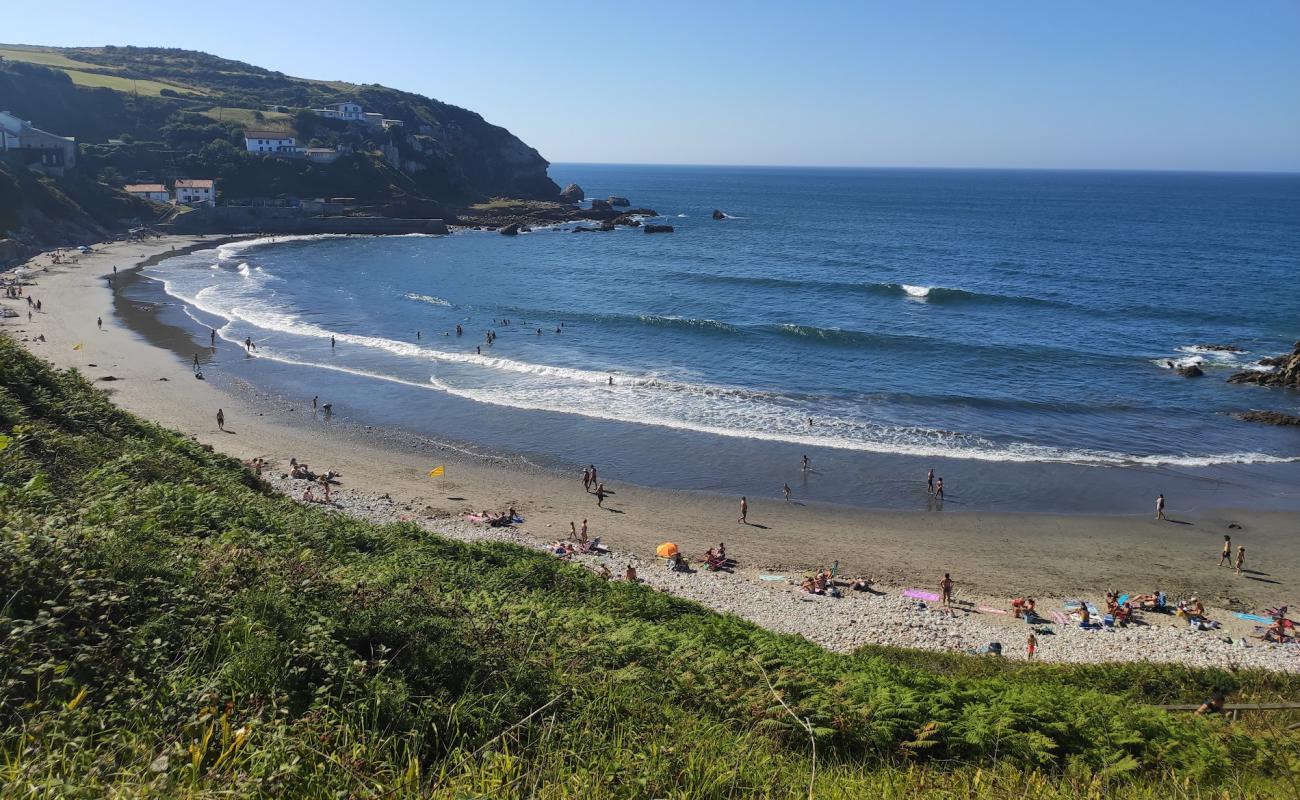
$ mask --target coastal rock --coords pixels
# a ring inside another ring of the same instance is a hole
[[[1259,365],[1272,368],[1270,372],[1253,370],[1234,374],[1228,379],[1228,383],[1250,383],[1268,386],[1278,386],[1300,390],[1300,342],[1296,342],[1292,353],[1270,358],[1261,359]]]
[[[613,220],[613,225],[622,225],[630,227],[639,227],[642,225],[641,221],[632,215],[625,214],[618,217]]]
[[[727,218],[727,215],[719,209],[715,209],[712,213],[712,220],[722,220]]]
[[[630,207],[630,201],[628,198],[620,196],[609,196],[606,202],[608,202],[610,206],[617,207]]]
[[[607,200],[593,199],[591,202],[591,211],[612,211],[612,206]]]
[[[603,232],[613,231],[615,229],[615,225],[612,221],[603,222],[599,227],[599,230]]]
[[[1176,368],[1177,373],[1184,377],[1199,377],[1204,375],[1203,371],[1197,364],[1190,364],[1188,365],[1180,366]]]
[[[1235,415],[1239,420],[1286,426],[1300,426],[1300,416],[1274,411],[1252,410]]]
[[[575,183],[569,183],[560,193],[560,199],[565,202],[575,204],[581,202],[585,196],[584,190]]]
[[[649,208],[638,207],[623,212],[623,215],[628,216],[634,216],[651,218],[660,216],[657,211]]]
[[[1238,353],[1245,352],[1243,349],[1232,345],[1216,344],[1200,344],[1195,346],[1196,349],[1204,351]]]
[[[520,231],[520,225],[512,223],[500,228],[498,232],[502,235],[511,236],[517,235]]]
[[[648,224],[643,227],[645,233],[649,234],[656,233],[670,233],[674,231],[673,225],[661,224]]]

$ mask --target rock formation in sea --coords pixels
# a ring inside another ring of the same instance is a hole
[[[1184,377],[1199,377],[1204,375],[1203,371],[1197,364],[1189,364],[1177,367],[1177,373]]]
[[[560,199],[565,202],[575,204],[581,202],[585,196],[584,190],[575,183],[569,183],[560,193]]]
[[[1300,342],[1296,342],[1293,351],[1289,354],[1260,359],[1259,364],[1266,367],[1272,367],[1271,371],[1261,371],[1255,370],[1236,373],[1228,379],[1228,383],[1251,383],[1268,386],[1279,386],[1294,389],[1300,389]]]
[[[719,209],[715,209],[712,213],[712,220],[721,220],[726,219],[726,214]]]
[[[606,202],[608,202],[610,206],[617,207],[626,207],[630,206],[630,201],[628,198],[620,196],[609,196]]]
[[[670,233],[674,231],[673,225],[661,224],[646,224],[643,229],[646,234],[659,233]]]
[[[591,211],[612,211],[612,206],[608,201],[599,199],[593,199],[591,202]]]

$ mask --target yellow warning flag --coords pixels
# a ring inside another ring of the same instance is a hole
[[[439,477],[444,475],[445,471],[445,466],[438,466],[429,471],[429,477]]]
[[[75,345],[71,348],[75,351],[81,350],[83,346],[83,343],[79,343]]]

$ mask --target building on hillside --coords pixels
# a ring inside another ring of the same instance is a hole
[[[381,127],[383,122],[383,116],[381,113],[373,112],[363,112],[363,121],[368,125],[374,127]]]
[[[288,132],[246,129],[244,133],[245,138],[246,150],[251,153],[260,153],[274,155],[296,155],[299,151],[294,134]]]
[[[163,184],[156,184],[131,184],[124,186],[124,191],[139,198],[155,202],[166,203],[170,201],[170,194]]]
[[[331,163],[335,161],[339,158],[340,154],[338,150],[331,148],[307,148],[305,151],[306,158],[310,161],[318,163]]]
[[[174,193],[176,203],[193,206],[205,205],[210,206],[215,205],[215,181],[211,179],[179,179],[175,182]]]
[[[381,123],[383,129],[388,130],[394,127],[404,127],[405,124],[403,120],[397,119],[383,119]]]
[[[357,122],[364,121],[364,112],[361,105],[350,101],[326,105],[324,108],[312,109],[315,113],[326,118]]]
[[[76,166],[77,146],[75,138],[56,135],[34,127],[30,122],[21,119],[6,111],[0,111],[0,151],[6,160],[51,175],[61,175]]]

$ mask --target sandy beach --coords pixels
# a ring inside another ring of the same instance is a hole
[[[1035,596],[1040,613],[1060,609],[1062,598],[1081,597],[1102,607],[1105,590],[1137,593],[1163,590],[1172,599],[1199,596],[1223,629],[1195,633],[1169,615],[1145,614],[1148,625],[1096,632],[1058,624],[1054,635],[1039,636],[1041,659],[1064,661],[1149,660],[1300,671],[1300,659],[1289,649],[1246,638],[1254,625],[1230,614],[1288,604],[1300,573],[1300,560],[1290,542],[1300,525],[1297,514],[1221,509],[1185,516],[1171,500],[1168,522],[1134,516],[879,511],[753,499],[746,524],[737,523],[739,498],[638,487],[602,472],[600,478],[613,492],[601,509],[575,476],[471,456],[414,437],[335,423],[310,412],[312,394],[329,394],[324,383],[297,399],[267,396],[244,384],[224,389],[192,375],[187,334],[152,323],[148,308],[131,308],[131,329],[125,325],[107,279],[184,248],[214,246],[214,239],[172,237],[139,243],[108,243],[58,266],[47,253],[30,261],[27,294],[42,301],[42,310],[28,320],[25,300],[3,300],[22,316],[0,320],[0,330],[59,368],[77,368],[125,409],[242,459],[265,458],[275,485],[300,495],[303,482],[279,479],[291,458],[343,473],[334,509],[380,520],[405,518],[458,538],[508,538],[533,547],[567,535],[570,521],[587,525],[612,554],[578,559],[620,573],[629,562],[655,587],[843,651],[871,642],[929,649],[970,650],[1000,640],[1011,657],[1023,658],[1027,624],[981,608],[1006,611],[1010,596]],[[663,541],[675,541],[689,557],[723,541],[740,566],[734,573],[670,573],[654,561],[654,547]],[[870,578],[876,591],[837,599],[803,594],[796,587],[805,572],[836,562],[841,576]],[[948,617],[899,594],[904,586],[935,590],[944,572],[951,572],[963,609]],[[516,530],[488,529],[465,522],[465,512],[512,506],[527,520]],[[1216,565],[1224,533],[1250,553],[1245,575]],[[201,355],[206,369],[217,374],[224,359],[253,357],[224,345]],[[427,477],[434,465],[446,465],[444,477]],[[225,413],[225,432],[215,422],[218,407]]]

